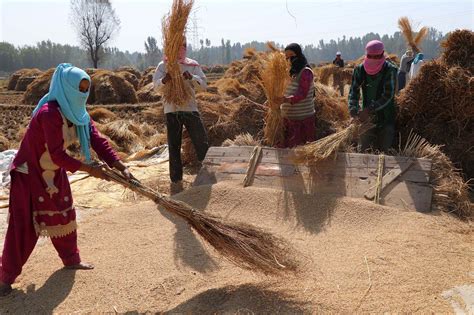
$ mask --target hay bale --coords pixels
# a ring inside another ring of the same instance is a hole
[[[201,93],[197,93],[196,96],[197,101],[201,101],[213,103],[218,103],[222,101],[222,96],[218,94],[207,92],[199,92]]]
[[[233,111],[229,120],[234,123],[238,126],[237,132],[228,135],[224,140],[238,134],[247,132],[253,136],[258,136],[262,132],[264,124],[264,119],[266,111],[266,107],[247,98],[243,96],[241,96],[229,102],[226,106],[232,109]]]
[[[397,101],[400,109],[397,121],[402,135],[406,137],[407,133],[412,129],[418,134],[433,144],[444,145],[442,149],[455,164],[462,169],[467,178],[474,178],[474,172],[474,127],[474,80],[471,71],[458,67],[448,67],[445,63],[438,61],[432,61],[424,64],[419,73],[400,94]]]
[[[218,122],[212,126],[208,130],[208,134],[209,142],[210,146],[221,146],[224,141],[230,138],[235,138],[238,134],[242,133],[242,128],[236,122],[230,121],[223,122]]]
[[[122,76],[107,70],[99,70],[91,76],[92,84],[90,93],[88,103],[93,104],[112,104],[123,103],[134,104],[138,102],[138,101],[134,87]]]
[[[19,78],[15,88],[15,91],[26,91],[27,88],[29,84],[30,84],[38,77],[34,76],[23,76]]]
[[[319,119],[334,123],[337,123],[345,121],[349,119],[349,115],[348,108],[347,104],[345,100],[340,98],[338,92],[334,89],[318,82],[315,82],[315,97],[314,101],[316,114],[317,119]]]
[[[119,71],[121,72],[116,71],[117,74],[121,76],[134,87],[135,90],[138,90],[139,80],[134,74],[127,71]]]
[[[10,148],[10,144],[9,140],[2,135],[0,135],[0,152],[7,150]]]
[[[140,89],[137,93],[138,101],[141,102],[159,102],[162,98],[160,93],[154,87],[154,83],[152,82],[145,86]]]
[[[153,77],[156,70],[156,67],[149,67],[143,72],[138,86],[138,90],[140,90],[144,87],[153,82]]]
[[[85,71],[89,76],[91,76],[99,71],[100,71],[100,69],[92,68],[86,68]]]
[[[32,83],[28,85],[23,97],[23,103],[25,104],[36,105],[43,96],[49,92],[50,82],[56,68],[51,68],[37,77]]]
[[[153,126],[155,126],[166,123],[164,111],[162,103],[158,103],[156,106],[152,106],[143,111],[142,114],[144,121],[152,125]]]
[[[471,74],[474,74],[474,32],[471,30],[457,30],[449,34],[446,40],[441,43],[441,45],[444,49],[441,57],[444,63],[451,67],[455,66],[459,66],[470,71]]]
[[[148,149],[158,147],[167,143],[167,137],[166,133],[159,133],[150,137],[147,141],[145,147]]]
[[[115,70],[115,72],[119,72],[117,73],[123,72],[127,72],[134,75],[138,80],[141,79],[141,73],[136,69],[130,66],[122,66]]]
[[[101,123],[106,123],[111,121],[117,118],[117,116],[111,111],[105,108],[101,107],[97,107],[89,111],[89,114],[93,121]]]

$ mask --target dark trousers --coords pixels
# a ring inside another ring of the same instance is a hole
[[[400,71],[398,73],[398,91],[400,91],[405,88],[406,82],[406,75],[408,75],[404,72]]]
[[[169,164],[170,178],[173,183],[182,180],[183,174],[181,155],[181,149],[183,125],[186,127],[196,152],[199,161],[203,161],[209,147],[207,135],[198,112],[174,112],[174,113],[166,113],[168,147],[169,151]]]
[[[374,151],[388,153],[388,151],[392,146],[394,138],[395,132],[394,125],[389,124],[382,127],[376,127],[369,130],[365,133],[361,135],[360,140],[360,149],[362,153],[364,153],[371,149]]]

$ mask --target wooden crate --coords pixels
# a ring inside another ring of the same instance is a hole
[[[331,159],[311,165],[298,165],[293,162],[293,151],[288,149],[276,149],[263,147],[262,155],[256,168],[252,186],[271,188],[316,195],[322,194],[329,195],[362,198],[375,187],[377,180],[379,156],[374,155],[351,153],[339,153],[335,159]],[[403,157],[385,156],[383,172],[385,179],[395,176],[407,167],[407,169],[383,189],[380,195],[381,204],[408,210],[415,210],[421,212],[427,212],[431,211],[432,189],[429,183],[432,164],[430,160]],[[232,181],[243,182],[254,147],[210,147],[201,169],[193,185],[206,185],[224,181]]]

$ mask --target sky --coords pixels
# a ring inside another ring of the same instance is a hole
[[[340,0],[195,0],[192,18],[196,23],[196,28],[189,22],[188,42],[193,44],[193,39],[210,39],[212,45],[220,45],[221,37],[232,42],[273,41],[282,44],[293,42],[316,45],[322,39],[326,41],[339,38],[364,35],[369,32],[392,35],[397,29],[397,19],[402,16],[407,16],[417,25],[434,27],[444,33],[460,28],[474,29],[474,0],[410,0],[366,0],[362,1]],[[32,45],[39,41],[49,39],[55,43],[78,45],[78,41],[70,22],[70,0],[0,0],[0,41],[7,41],[17,46]],[[111,0],[121,23],[121,29],[109,45],[124,50],[144,52],[144,42],[148,36],[155,36],[161,43],[160,20],[168,11],[172,0]]]

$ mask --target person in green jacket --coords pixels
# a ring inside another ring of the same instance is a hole
[[[354,69],[348,102],[349,104],[349,111],[352,118],[363,122],[370,120],[376,126],[360,136],[360,152],[366,152],[370,150],[382,152],[387,152],[392,145],[394,139],[396,110],[395,97],[397,81],[397,67],[385,59],[384,45],[381,41],[373,40],[368,43],[366,47],[366,55],[364,61]],[[360,106],[360,98],[362,90],[362,109]]]

